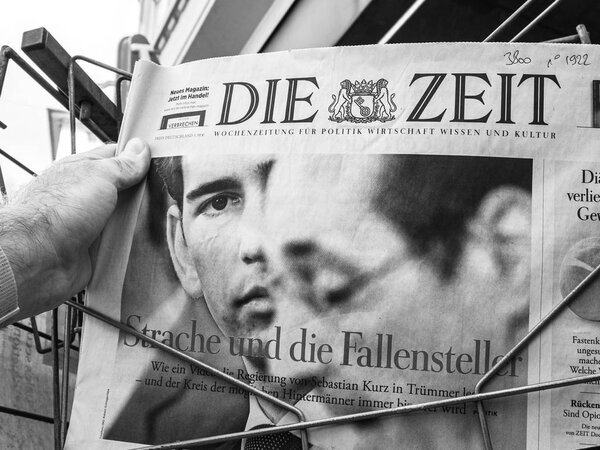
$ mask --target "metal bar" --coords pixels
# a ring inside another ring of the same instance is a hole
[[[527,25],[525,28],[508,42],[514,42],[518,40],[536,25],[549,13],[564,0],[556,0]]]
[[[94,59],[81,55],[76,55],[71,58],[72,63],[78,60],[81,60],[91,64],[102,68],[106,70],[114,72],[124,78],[131,80],[132,76],[132,73],[115,67]]]
[[[28,173],[33,176],[37,176],[37,173],[36,173],[6,152],[4,150],[0,149],[0,154],[19,167]]]
[[[572,35],[564,37],[543,41],[546,43],[572,43],[591,44],[591,40],[590,35],[585,25],[579,24],[576,28],[577,34]]]
[[[60,392],[59,367],[58,344],[58,309],[54,309],[52,312],[52,345],[53,353],[52,351],[53,361],[53,414],[55,418],[54,425],[54,444],[55,450],[61,450],[63,447],[60,422],[60,404],[59,400]]]
[[[115,73],[120,76],[119,79],[126,79],[131,80],[132,74],[128,72],[93,59],[80,55],[75,55],[70,60],[68,74],[68,81],[67,85],[69,93],[69,98],[76,99],[76,90],[75,66],[76,61],[81,60],[104,69]],[[89,127],[90,123],[94,123],[92,119],[94,114],[93,107],[93,103],[84,100],[78,105],[80,108],[80,119],[85,125]],[[122,119],[122,109],[120,103],[120,86],[117,84],[117,108],[120,114],[117,120],[117,132],[120,128]],[[75,155],[75,138],[73,125],[71,125],[71,152]],[[115,141],[117,140],[103,132],[104,138],[101,139],[106,143]],[[84,118],[84,109],[87,113]],[[74,122],[74,118],[69,120]],[[86,107],[84,108],[84,103]]]
[[[402,16],[398,20],[386,33],[378,42],[378,44],[385,44],[389,42],[392,38],[410,19],[425,2],[427,0],[416,0]]]
[[[480,393],[486,383],[503,367],[525,347],[550,322],[575,298],[579,295],[597,278],[600,273],[600,264],[591,272],[560,302],[539,322],[502,358],[484,375],[477,384],[474,391],[476,394]],[[478,402],[477,406],[485,444],[488,450],[492,448],[491,438],[485,417],[485,412],[482,404]]]
[[[69,381],[70,367],[70,346],[65,344],[63,354],[62,382],[61,401],[61,419],[60,423],[61,427],[61,436],[66,437],[68,418]],[[65,322],[63,342],[71,342],[72,308],[67,305],[65,313]]]
[[[22,49],[31,59],[57,86],[64,93],[68,93],[67,82],[69,67],[73,59],[44,27],[28,31],[23,34]],[[80,66],[74,65],[73,69],[75,81],[77,85],[75,104],[79,105],[83,100],[93,104],[91,120],[95,126],[88,126],[101,140],[106,141],[106,136],[113,141],[117,141],[119,129],[118,125],[122,119],[122,114],[115,105]]]
[[[54,423],[54,419],[50,417],[41,415],[34,413],[3,406],[0,406],[0,413],[3,413],[17,416],[39,421],[49,423]]]
[[[295,407],[258,389],[220,371],[207,364],[197,360],[184,353],[174,349],[163,343],[153,339],[133,328],[109,317],[95,310],[72,301],[68,300],[66,304],[80,311],[106,323],[120,330],[136,337],[145,342],[166,352],[171,355],[196,366],[240,388],[252,393],[256,396],[268,401],[290,412],[296,416],[301,423],[306,420],[302,411]],[[307,443],[306,436],[303,435],[303,448],[308,448]]]
[[[82,100],[76,105],[76,88],[77,84],[76,75],[76,71],[82,71],[76,63],[77,59],[84,59],[80,56],[76,56],[70,59],[67,75],[68,106],[70,130],[71,154],[76,154],[76,118],[75,111],[79,109],[79,118],[82,123],[90,129],[95,123],[93,119],[94,112],[93,107],[91,102],[87,100]],[[110,142],[114,140],[106,133],[102,130],[95,134],[104,142]],[[120,126],[120,120],[117,124],[117,133]]]
[[[4,198],[7,194],[6,185],[5,183],[3,173],[2,175],[1,164],[0,167],[0,197]],[[1,125],[1,121],[0,123]]]
[[[0,96],[1,94],[4,80],[9,60],[13,60],[19,67],[66,109],[68,109],[68,97],[65,90],[64,92],[52,85],[9,46],[3,46],[0,51]],[[105,135],[101,128],[95,123],[90,123],[86,125],[95,135],[102,139]],[[7,126],[0,122],[2,129]],[[78,111],[78,106],[75,110]]]
[[[71,338],[70,343],[73,344],[81,328],[80,319],[81,312],[72,310],[71,319]],[[72,298],[80,304],[84,304],[83,300],[85,296],[85,291],[82,291]],[[78,350],[78,348],[72,345],[71,348]]]
[[[97,104],[88,100],[82,99],[75,105],[79,113],[79,118],[82,124],[84,124],[90,130],[96,126],[94,119],[96,113],[93,105]],[[76,92],[77,80],[76,73],[81,70],[75,63],[77,57],[74,57],[69,65],[68,78],[69,100],[73,98],[74,105],[77,99]],[[109,134],[99,127],[95,134],[103,143],[113,142],[114,140]],[[72,128],[71,133],[72,148],[71,149],[72,154],[75,154],[74,137],[75,133]],[[118,119],[117,124],[117,135],[120,128],[121,119]],[[72,111],[71,106],[68,111]]]
[[[122,92],[122,83],[125,81],[130,81],[130,78],[126,78],[126,77],[121,76],[117,78],[116,87],[116,103],[119,110],[123,111],[123,96],[121,90]]]
[[[74,67],[74,63],[72,60],[69,65],[67,78],[68,100],[69,121],[70,127],[70,135],[71,153],[72,155],[76,154],[76,132],[75,109],[75,92]]]
[[[592,83],[592,128],[600,128],[600,80],[593,80]]]
[[[37,322],[34,316],[30,318],[33,332],[33,336],[37,352],[40,354],[45,354],[51,352],[53,349],[52,341],[50,344],[48,347],[44,348],[41,343],[40,338],[40,333],[37,326]],[[58,345],[59,349],[63,343],[59,341]],[[54,339],[50,335],[50,340]]]
[[[358,421],[367,420],[396,415],[401,415],[416,412],[427,412],[428,409],[449,406],[453,406],[466,403],[477,402],[540,391],[600,380],[600,374],[584,376],[545,382],[524,386],[452,398],[382,410],[359,413],[278,426],[271,428],[264,428],[238,433],[233,433],[205,438],[177,442],[152,446],[134,447],[135,450],[159,450],[182,449],[193,446],[198,446],[212,444],[249,437],[292,431],[324,426],[345,424]]]
[[[579,37],[582,44],[591,44],[591,38],[589,33],[585,25],[581,24],[578,24],[576,28]]]
[[[512,14],[499,26],[487,37],[482,42],[488,42],[495,37],[501,32],[510,24],[528,7],[536,0],[528,0]]]
[[[8,67],[8,64],[10,60],[8,53],[11,53],[6,50],[11,48],[7,46],[3,46],[0,50],[0,92],[1,94],[4,83]],[[6,128],[6,125],[2,124],[2,128]]]
[[[6,65],[9,59],[12,60],[38,84],[45,90],[63,106],[67,108],[67,97],[65,93],[54,87],[9,46],[3,46],[0,51],[6,60]],[[6,68],[5,66],[0,80],[0,95],[3,84]]]
[[[10,47],[5,46],[4,45],[0,51],[0,94],[1,94],[7,70],[8,70],[8,64],[11,58],[11,53],[14,53]],[[0,195],[7,195],[6,187],[3,174],[0,168]],[[7,125],[0,121],[0,128],[5,129]],[[25,167],[11,157],[10,159],[15,162],[20,166],[24,168]]]
[[[493,445],[492,441],[491,436],[487,422],[485,408],[482,402],[477,402],[476,406],[484,443],[484,448],[487,450],[493,450]]]
[[[546,41],[543,42],[545,43],[576,43],[580,41],[580,37],[579,34],[573,34],[575,35],[571,35],[559,38],[553,39]]]
[[[52,338],[51,336],[45,333],[38,330],[36,323],[35,329],[31,327],[25,325],[19,322],[16,322],[11,325],[22,330],[32,333],[35,341],[37,335],[38,342],[40,337],[47,340],[51,340]],[[71,349],[75,351],[79,351],[78,347],[74,345],[71,345]],[[35,317],[31,317],[32,324],[35,323]],[[59,345],[61,345],[63,341],[59,341]]]
[[[10,325],[20,329],[31,333],[34,334],[34,332],[33,328],[27,326],[19,322],[16,322]],[[51,340],[51,336],[46,334],[42,332],[38,332],[40,336],[44,338],[44,339]]]
[[[8,63],[10,59],[5,53],[5,47],[2,47],[0,54],[0,94],[1,94],[6,74],[8,67]],[[0,121],[0,128],[6,129],[7,125]],[[2,178],[2,188],[5,192],[4,180]]]

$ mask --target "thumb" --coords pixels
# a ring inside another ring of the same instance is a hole
[[[114,184],[118,190],[122,190],[132,186],[141,181],[146,174],[148,170],[150,162],[150,153],[148,144],[140,138],[134,138],[127,142],[123,150],[114,157],[107,160],[112,166],[110,170]]]

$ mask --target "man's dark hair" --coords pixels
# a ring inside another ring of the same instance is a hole
[[[180,212],[183,210],[183,185],[182,162],[182,156],[175,156],[173,157],[168,157],[152,160],[156,165],[156,169],[162,179],[167,191],[173,200],[175,200]]]
[[[380,191],[374,200],[374,207],[395,224],[402,233],[407,236],[412,252],[418,255],[430,257],[445,278],[451,277],[462,253],[467,223],[477,211],[483,198],[494,189],[503,186],[513,186],[531,193],[532,160],[502,158],[454,156],[413,155],[385,155],[384,170],[380,179]]]

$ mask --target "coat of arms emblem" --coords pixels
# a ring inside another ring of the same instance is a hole
[[[388,81],[384,79],[380,79],[375,83],[371,80],[367,82],[366,80],[352,82],[347,79],[340,82],[340,89],[338,95],[332,95],[333,101],[328,110],[331,114],[328,119],[335,122],[340,122],[347,121],[357,123],[366,123],[376,121],[385,122],[396,118],[392,114],[397,108],[393,100],[395,94],[390,95],[387,87]]]

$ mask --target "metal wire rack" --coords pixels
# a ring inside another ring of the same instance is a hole
[[[437,407],[476,403],[486,450],[492,449],[483,401],[600,380],[600,374],[590,375],[533,384],[515,388],[484,392],[484,388],[491,378],[548,326],[563,309],[599,277],[600,266],[594,270],[538,323],[481,378],[473,394],[464,396],[382,410],[358,413],[307,422],[302,411],[270,395],[158,341],[131,327],[85,306],[83,294],[66,301],[65,323],[63,339],[59,339],[58,310],[52,312],[52,331],[50,335],[39,331],[35,316],[30,319],[30,326],[19,323],[12,325],[33,334],[36,351],[41,354],[52,352],[53,362],[53,418],[26,411],[0,406],[0,412],[54,424],[54,448],[59,450],[64,447],[68,421],[68,406],[70,351],[79,351],[77,344],[81,331],[83,314],[106,323],[190,364],[200,368],[234,385],[285,409],[297,417],[297,423],[172,443],[134,448],[149,450],[183,449],[250,437],[297,430],[301,432],[303,449],[309,448],[305,430],[314,427],[335,425],[387,416],[408,414]],[[69,111],[71,138],[71,153],[76,153],[77,144],[75,134],[76,119],[80,120],[89,130],[104,142],[117,141],[122,118],[121,83],[131,79],[130,73],[83,56],[70,56],[46,29],[41,28],[24,33],[22,50],[52,82],[52,84],[10,47],[4,46],[0,51],[0,97],[9,62],[12,61]],[[118,77],[116,103],[112,102],[77,63],[83,62],[114,72]],[[379,43],[387,43],[402,26],[407,23],[426,0],[417,0],[383,37]],[[584,25],[578,25],[576,34],[551,41],[558,42],[590,43],[589,33]],[[484,40],[492,41],[535,0],[526,0],[522,6]],[[593,128],[600,128],[600,82],[595,82],[593,92]],[[517,41],[562,1],[555,0],[509,42]],[[0,148],[0,154],[34,177],[35,172]],[[61,380],[59,366],[59,349],[64,351]],[[50,341],[50,346],[44,346],[41,341]],[[7,127],[0,121],[0,128]]]

